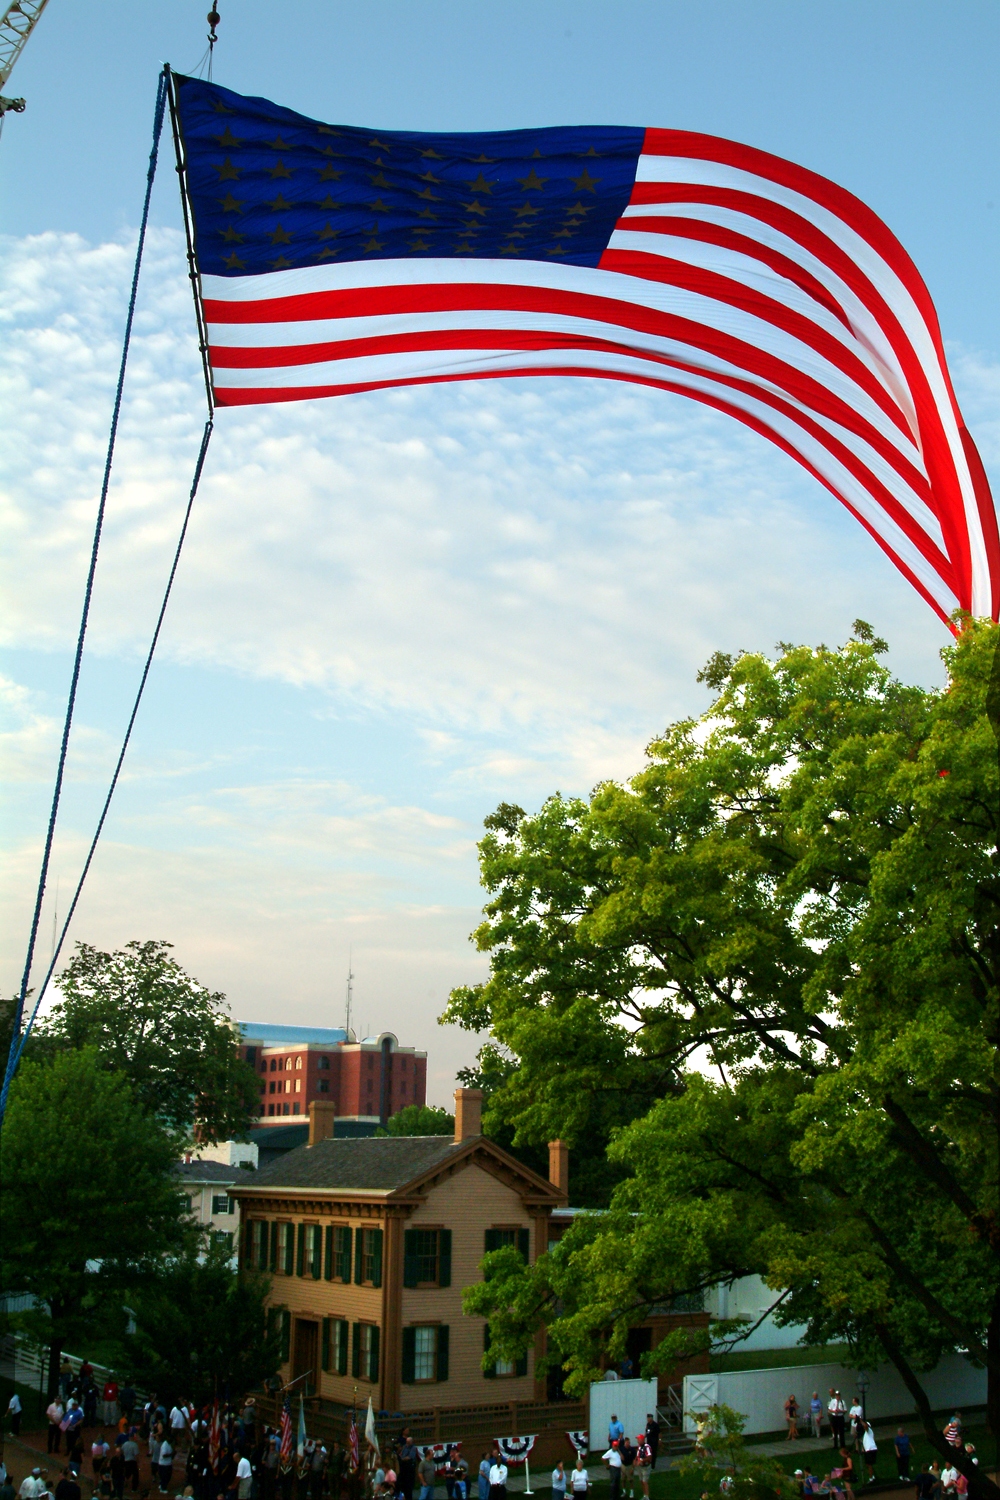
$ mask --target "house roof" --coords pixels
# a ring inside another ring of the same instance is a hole
[[[557,1200],[558,1190],[515,1160],[494,1143],[480,1136],[456,1144],[450,1137],[424,1136],[420,1137],[384,1137],[328,1138],[293,1150],[254,1173],[246,1173],[240,1187],[253,1193],[290,1189],[390,1195],[419,1187],[422,1181],[443,1168],[479,1156],[482,1165],[518,1177],[535,1199]]]
[[[174,1173],[189,1182],[228,1185],[241,1184],[254,1181],[258,1174],[254,1171],[244,1169],[216,1161],[205,1160],[175,1163]]]

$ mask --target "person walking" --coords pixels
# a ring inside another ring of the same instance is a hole
[[[832,1444],[835,1449],[840,1450],[846,1445],[845,1429],[846,1407],[839,1390],[830,1387],[827,1409],[830,1417]]]
[[[862,1433],[862,1454],[867,1470],[867,1482],[874,1482],[878,1449],[873,1428],[870,1422],[864,1421]]]
[[[645,1438],[650,1451],[650,1466],[654,1471],[657,1459],[660,1436],[660,1425],[654,1413],[648,1413],[645,1431]]]
[[[565,1500],[566,1493],[567,1477],[565,1473],[563,1461],[559,1460],[552,1472],[551,1485],[553,1500]]]
[[[245,1454],[241,1454],[236,1468],[237,1500],[250,1500],[253,1477],[253,1470],[249,1459]]]
[[[22,1410],[20,1399],[15,1389],[8,1402],[7,1414],[10,1422],[10,1433],[15,1436],[19,1435]]]
[[[645,1435],[637,1435],[634,1473],[641,1485],[644,1500],[648,1500],[649,1494],[649,1483],[651,1468],[651,1450]]]
[[[822,1434],[822,1425],[823,1405],[818,1391],[813,1391],[809,1404],[810,1424],[813,1437],[819,1439]]]
[[[118,1419],[119,1386],[115,1372],[111,1370],[102,1390],[102,1409],[103,1425],[114,1428]]]
[[[59,1453],[61,1434],[61,1425],[64,1414],[64,1407],[57,1397],[47,1406],[46,1413],[48,1420],[47,1453]]]
[[[579,1453],[570,1476],[570,1491],[575,1500],[584,1500],[590,1485],[589,1475],[584,1463],[583,1454]]]
[[[68,1402],[66,1410],[61,1424],[61,1430],[65,1435],[66,1441],[65,1445],[67,1455],[70,1455],[76,1443],[83,1425],[84,1416],[83,1411],[76,1399],[71,1397]]]
[[[108,1465],[108,1469],[114,1500],[123,1500],[125,1481],[125,1462],[121,1446],[116,1446],[111,1455]]]
[[[784,1404],[784,1411],[788,1429],[786,1436],[786,1441],[798,1439],[798,1429],[797,1424],[799,1408],[795,1395],[791,1393]]]
[[[157,1465],[161,1493],[168,1493],[171,1483],[174,1454],[174,1450],[169,1438],[164,1437],[160,1443]]]
[[[610,1483],[610,1500],[620,1500],[622,1469],[622,1458],[618,1448],[617,1441],[614,1441],[602,1456],[602,1460],[608,1468]]]
[[[489,1475],[489,1500],[507,1500],[507,1490],[508,1468],[499,1451],[494,1452]]]
[[[854,1447],[854,1452],[861,1452],[865,1417],[864,1410],[859,1398],[856,1394],[848,1413],[848,1419],[853,1437]]]
[[[910,1439],[903,1426],[898,1426],[894,1441],[894,1449],[897,1465],[898,1479],[909,1482],[910,1476],[911,1448]]]
[[[173,1405],[169,1415],[170,1442],[174,1451],[179,1452],[184,1445],[184,1440],[188,1427],[189,1414],[187,1408],[179,1401]]]
[[[634,1473],[635,1451],[628,1437],[624,1436],[619,1442],[618,1449],[621,1459],[621,1488],[623,1496],[627,1496],[629,1500],[633,1500],[634,1494]]]
[[[92,1470],[95,1482],[95,1488],[104,1471],[110,1451],[109,1446],[100,1434],[96,1434],[91,1446],[91,1452]]]

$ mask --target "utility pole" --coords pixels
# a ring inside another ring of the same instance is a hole
[[[14,0],[6,8],[0,21],[0,91],[6,85],[16,61],[27,42],[48,0]],[[7,112],[23,113],[26,101],[22,98],[9,98],[0,94],[0,121]]]

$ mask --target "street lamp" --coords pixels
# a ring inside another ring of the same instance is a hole
[[[858,1372],[857,1387],[861,1400],[863,1416],[867,1422],[866,1395],[870,1387],[870,1377],[866,1371],[862,1370]]]

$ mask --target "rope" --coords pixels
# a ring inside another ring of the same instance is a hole
[[[158,83],[154,115],[153,136],[126,323],[103,478],[61,743],[52,802],[43,853],[23,975],[14,1010],[11,1046],[0,1096],[0,1122],[3,1115],[10,1083],[21,1050],[18,1043],[37,937],[62,787],[104,518],[122,400],[127,361],[133,324],[140,270],[166,99],[166,75],[161,73]]]
[[[8,1072],[12,1078],[33,1026],[43,997],[49,984],[70,926],[103,829],[124,761],[168,605],[189,523],[194,500],[197,493],[214,424],[210,417],[206,422],[181,529],[156,623],[123,741],[94,835],[65,920],[30,1017],[18,1042],[16,1036],[11,1046],[16,1048],[12,1065],[8,1062]],[[5,1109],[10,1080],[5,1078],[0,1097],[0,1121]]]

